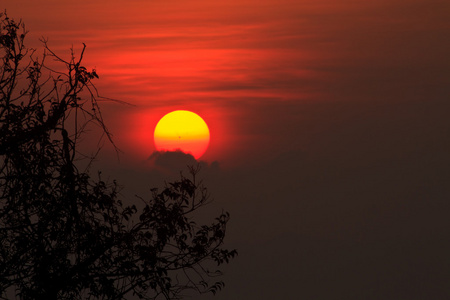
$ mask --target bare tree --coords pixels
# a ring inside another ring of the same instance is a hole
[[[210,225],[197,225],[192,215],[208,201],[208,192],[195,181],[196,170],[192,169],[192,179],[182,177],[161,190],[153,189],[150,199],[143,199],[143,208],[138,210],[135,205],[124,205],[120,199],[116,182],[107,183],[99,176],[94,180],[89,173],[78,169],[76,162],[81,156],[76,147],[80,136],[85,134],[85,124],[96,123],[110,140],[110,135],[103,123],[97,101],[98,94],[92,81],[99,78],[95,70],[88,71],[82,64],[85,45],[78,59],[73,52],[69,60],[65,60],[51,51],[44,40],[44,53],[40,58],[23,43],[27,32],[22,22],[16,22],[3,13],[0,17],[0,209],[0,294],[3,299],[13,296],[23,299],[123,299],[133,294],[142,299],[177,299],[187,290],[216,293],[224,284],[211,278],[220,274],[219,265],[229,262],[238,252],[222,249],[229,213],[222,213]],[[46,66],[50,58],[66,70],[60,71]]]

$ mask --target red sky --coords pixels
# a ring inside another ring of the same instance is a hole
[[[153,153],[152,133],[158,119],[172,110],[183,109],[196,112],[209,124],[212,143],[203,158],[208,164],[205,173],[218,205],[230,210],[232,215],[231,240],[241,251],[238,264],[230,267],[226,290],[213,299],[253,300],[280,299],[438,299],[449,298],[449,212],[450,126],[448,115],[450,108],[450,5],[447,0],[383,0],[377,1],[285,0],[240,0],[218,1],[190,0],[100,1],[6,0],[5,6],[10,17],[23,19],[29,31],[28,44],[37,48],[39,36],[47,37],[49,46],[61,55],[69,57],[71,45],[79,54],[83,41],[86,45],[85,66],[96,69],[100,76],[97,86],[102,96],[128,101],[131,105],[102,102],[103,114],[119,148],[125,151],[118,166],[107,166],[134,189],[145,180],[161,179],[161,173],[135,168]],[[106,147],[104,154],[113,165],[115,160]]]
[[[71,45],[79,53],[83,41],[88,46],[85,58],[86,66],[96,68],[102,79],[97,85],[102,95],[126,101],[137,107],[119,107],[105,103],[106,117],[116,120],[109,125],[126,153],[143,157],[152,152],[151,134],[158,118],[173,109],[190,109],[204,117],[212,128],[211,147],[203,159],[225,161],[231,164],[236,160],[244,161],[249,151],[262,156],[278,154],[287,148],[305,146],[303,142],[294,137],[288,140],[279,138],[290,122],[296,122],[297,114],[290,119],[284,112],[281,121],[272,115],[273,107],[289,106],[314,101],[380,101],[397,94],[403,98],[415,96],[418,83],[428,89],[435,85],[442,86],[447,78],[441,72],[448,64],[448,45],[441,46],[449,29],[444,2],[403,1],[379,1],[371,3],[348,1],[336,3],[332,1],[182,1],[108,1],[107,5],[100,1],[80,1],[65,5],[55,1],[45,1],[35,5],[30,1],[8,1],[9,15],[23,18],[30,32],[29,42],[34,44],[39,36],[47,37],[51,48],[66,56]],[[267,139],[276,141],[267,146]]]

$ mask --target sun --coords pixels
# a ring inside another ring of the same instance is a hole
[[[210,140],[210,134],[209,129],[205,121],[198,115],[192,112],[184,110],[178,110],[169,113],[160,119],[155,128],[154,133],[154,142],[155,146],[158,151],[175,151],[179,150],[185,153],[193,155],[196,160],[204,154],[208,147]]]

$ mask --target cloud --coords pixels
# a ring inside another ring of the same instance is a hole
[[[154,166],[161,167],[166,167],[170,168],[177,167],[184,165],[192,165],[198,163],[195,159],[191,154],[187,154],[181,151],[177,150],[178,151],[156,151],[152,153],[148,159]]]
[[[219,168],[219,163],[215,161],[209,164],[208,162],[197,160],[190,154],[187,154],[181,151],[177,150],[178,151],[156,151],[151,154],[147,161],[147,166],[163,175],[169,175],[180,174],[180,172],[188,172],[191,167],[202,171],[202,174],[206,172],[210,174],[210,173],[214,172],[218,172]]]

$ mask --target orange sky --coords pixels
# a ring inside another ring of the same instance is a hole
[[[230,279],[231,285],[216,300],[299,299],[299,283],[305,299],[371,299],[449,299],[448,281],[450,244],[445,237],[449,237],[448,206],[450,170],[450,124],[448,116],[450,109],[450,6],[448,0],[381,0],[377,1],[331,0],[175,0],[109,1],[3,0],[10,18],[23,18],[29,31],[28,44],[37,48],[39,36],[48,37],[50,47],[67,58],[71,45],[79,54],[83,41],[87,46],[84,62],[87,68],[96,68],[101,80],[96,83],[101,95],[126,101],[133,105],[101,102],[103,115],[118,147],[124,151],[116,171],[134,188],[143,180],[161,179],[155,172],[137,168],[154,152],[152,133],[158,120],[171,110],[188,110],[199,114],[208,124],[211,134],[210,147],[202,158],[209,163],[205,172],[219,204],[230,209],[234,217],[230,235],[243,254]],[[116,161],[114,153],[105,145],[106,167]]]
[[[277,131],[283,131],[282,120],[271,120],[271,106],[316,101],[366,100],[379,96],[370,91],[381,83],[384,90],[394,89],[393,83],[405,85],[403,94],[409,96],[408,85],[413,86],[437,66],[448,64],[446,47],[438,47],[448,29],[445,11],[438,2],[409,1],[407,6],[398,1],[379,1],[372,3],[321,1],[197,1],[130,1],[126,3],[116,0],[105,5],[101,2],[81,1],[67,4],[47,0],[35,6],[29,1],[8,1],[7,9],[11,16],[22,17],[30,31],[29,42],[34,45],[39,36],[48,37],[50,46],[63,56],[71,46],[80,51],[82,41],[88,45],[84,64],[96,68],[102,79],[97,84],[102,95],[135,104],[135,108],[104,104],[104,110],[122,121],[109,125],[116,135],[119,146],[129,153],[137,151],[143,157],[152,152],[151,129],[159,117],[173,109],[189,109],[201,114],[212,128],[211,147],[204,158],[210,160],[230,160],[246,152],[260,152],[267,139],[277,139]],[[278,152],[277,146],[285,148],[300,141],[276,141],[267,151]],[[412,67],[416,77],[403,82],[402,77]],[[265,131],[275,131],[273,136],[265,136]],[[440,74],[432,74],[438,79]]]
[[[300,147],[302,142],[295,140],[277,141],[267,148],[267,139],[278,139],[285,127],[283,123],[295,120],[275,120],[271,115],[271,107],[313,101],[366,101],[384,91],[372,91],[382,83],[382,90],[397,89],[396,84],[404,85],[402,95],[410,96],[409,86],[413,87],[437,67],[448,63],[446,47],[438,47],[448,29],[447,14],[440,1],[408,1],[407,6],[400,1],[355,2],[351,1],[299,1],[295,0],[271,1],[127,1],[108,1],[107,6],[103,2],[81,1],[62,4],[56,1],[43,1],[39,5],[20,1],[6,1],[10,16],[23,18],[30,32],[29,42],[34,45],[39,36],[49,37],[49,46],[63,56],[72,45],[80,52],[82,41],[88,45],[84,64],[96,68],[101,77],[97,85],[102,95],[126,101],[137,107],[120,107],[104,103],[105,119],[122,120],[109,125],[116,136],[118,145],[126,152],[144,157],[154,150],[150,136],[158,118],[172,109],[188,109],[196,112],[206,119],[212,130],[211,146],[204,158],[208,160],[231,161],[244,154],[269,151],[279,153],[279,148]],[[418,74],[407,81],[401,78],[411,70]],[[440,80],[440,74],[430,74]],[[266,131],[274,131],[266,137]]]

